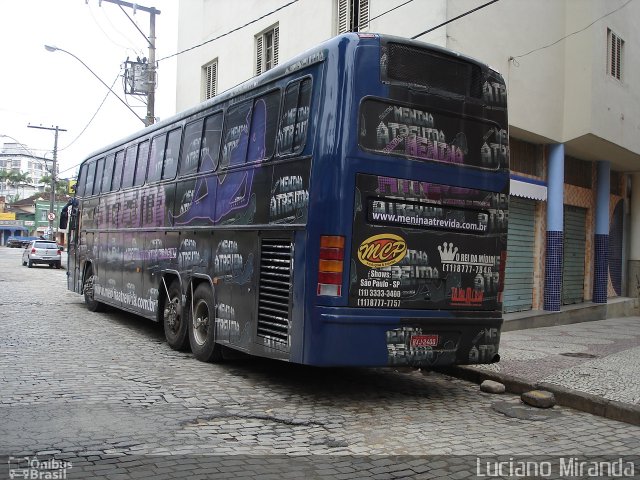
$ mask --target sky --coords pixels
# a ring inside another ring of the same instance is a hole
[[[18,142],[26,145],[33,154],[51,159],[54,146],[54,131],[27,128],[29,124],[46,127],[58,127],[67,131],[58,133],[58,157],[60,178],[71,178],[77,174],[77,165],[92,152],[143,128],[144,124],[97,79],[87,67],[108,85],[123,99],[129,103],[140,117],[146,117],[146,107],[132,96],[124,96],[121,66],[127,58],[148,57],[148,44],[118,5],[98,0],[0,0],[0,135],[12,136],[0,138],[0,144]],[[173,54],[177,49],[178,0],[129,0],[147,7],[154,7],[162,12],[156,16],[156,59]],[[175,114],[176,57],[158,63],[155,116],[163,119]],[[149,35],[149,14],[140,10],[134,15],[132,9],[124,8],[145,35]],[[63,49],[80,58],[87,66],[62,51],[50,52],[44,49],[45,44]]]

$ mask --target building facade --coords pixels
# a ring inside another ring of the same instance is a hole
[[[640,3],[626,0],[515,0],[498,2],[470,14],[461,16],[484,3],[477,0],[300,0],[289,2],[282,0],[192,0],[180,2],[178,51],[189,50],[178,56],[177,110],[184,110],[274,66],[332,36],[347,31],[364,31],[412,37],[469,55],[491,65],[503,74],[508,86],[511,166],[512,170],[508,252],[504,305],[507,312],[545,309],[555,311],[568,304],[586,302],[605,303],[614,296],[639,296],[640,288],[640,63],[633,61],[640,46]],[[445,25],[425,34],[427,30],[450,21]]]
[[[46,166],[46,162],[51,160],[33,155],[25,146],[19,143],[4,143],[0,152],[0,195],[4,195],[9,203],[22,199],[30,197],[35,194],[44,191],[45,186],[41,181],[42,177],[49,176]]]

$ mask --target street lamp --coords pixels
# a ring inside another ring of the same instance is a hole
[[[141,117],[123,100],[87,65],[79,58],[75,55],[61,48],[56,47],[48,45],[44,45],[45,49],[50,52],[60,51],[65,53],[69,55],[78,61],[115,96],[119,101],[141,121],[146,125],[146,121]]]

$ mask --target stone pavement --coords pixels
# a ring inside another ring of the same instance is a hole
[[[561,406],[543,410],[523,405],[515,394],[494,395],[483,393],[472,383],[434,372],[387,369],[317,369],[258,359],[232,361],[222,364],[204,364],[187,353],[173,351],[164,343],[162,326],[122,312],[91,313],[86,310],[81,296],[66,290],[65,270],[21,267],[19,249],[0,249],[0,478],[100,478],[117,480],[191,478],[255,478],[279,480],[288,478],[375,479],[411,478],[458,479],[478,477],[478,461],[526,460],[536,464],[547,459],[555,465],[564,458],[621,462],[640,476],[639,427]]]
[[[505,384],[509,392],[516,393],[534,389],[540,389],[553,392],[559,404],[640,426],[640,317],[632,316],[565,325],[505,332],[501,335],[500,350],[501,361],[497,364],[450,369],[449,374],[479,382],[485,379],[495,380]]]

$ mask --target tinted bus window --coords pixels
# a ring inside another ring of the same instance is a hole
[[[164,166],[162,175],[162,179],[173,179],[176,174],[178,163],[178,157],[180,149],[181,129],[177,129],[169,132],[168,137],[164,162]]]
[[[92,195],[93,190],[93,186],[95,178],[95,172],[96,162],[94,161],[88,165],[85,192],[86,196],[88,196]]]
[[[120,151],[116,153],[115,161],[115,165],[112,184],[111,189],[112,191],[116,191],[120,189],[121,185],[122,173],[123,169],[124,157],[124,151]]]
[[[78,179],[77,188],[77,195],[81,197],[84,196],[86,189],[86,177],[88,166],[86,163],[81,167]]]
[[[231,107],[227,110],[225,122],[221,160],[221,167],[224,168],[245,163],[248,143],[248,129],[251,112],[252,102],[245,102],[245,103]]]
[[[203,119],[196,121],[188,124],[185,129],[183,145],[180,164],[180,175],[182,176],[197,172],[198,168],[202,137]]]
[[[103,178],[101,190],[101,193],[110,192],[114,168],[115,155],[111,154],[111,155],[107,156],[105,162]]]
[[[258,98],[254,101],[248,145],[247,150],[247,161],[263,160],[272,156],[275,148],[276,135],[278,124],[278,116],[280,104],[280,92],[277,91]]]
[[[126,188],[133,185],[137,151],[136,146],[132,146],[126,149],[125,161],[124,165],[122,181],[122,188]]]
[[[292,82],[287,88],[285,92],[282,116],[280,124],[280,129],[278,133],[278,150],[279,154],[286,154],[295,153],[303,147],[305,141],[310,110],[311,92],[311,87],[312,83],[310,79],[305,79],[301,81]]]
[[[138,145],[137,165],[136,169],[134,185],[142,185],[145,181],[149,156],[149,140],[142,142]]]
[[[154,137],[151,143],[151,147],[149,165],[147,179],[148,182],[152,182],[160,180],[162,177],[163,160],[166,141],[166,134]]]
[[[218,113],[206,118],[205,123],[205,128],[201,150],[200,154],[201,158],[199,170],[201,172],[213,171],[217,169],[219,160],[221,137],[222,139],[222,121],[223,117],[222,113]]]
[[[93,192],[94,195],[100,193],[101,186],[103,178],[104,163],[104,159],[102,158],[97,161],[95,177]]]

